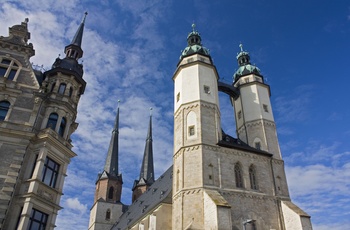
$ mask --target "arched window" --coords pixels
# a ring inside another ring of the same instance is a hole
[[[109,189],[108,195],[108,199],[113,199],[114,188],[111,186]]]
[[[56,113],[51,113],[48,120],[46,128],[50,128],[54,130],[55,130],[58,118],[58,114]]]
[[[61,83],[59,87],[58,93],[60,94],[64,94],[66,88],[66,84],[65,83]]]
[[[63,116],[60,124],[59,131],[60,132],[58,132],[61,137],[62,135],[63,137],[64,133],[66,126],[66,120]]]
[[[241,165],[238,163],[236,163],[234,169],[235,173],[235,177],[236,187],[241,188],[243,188],[243,183],[242,172]]]
[[[256,177],[256,170],[254,165],[251,165],[249,168],[249,173],[250,183],[251,189],[257,190],[258,189]]]
[[[110,220],[111,216],[111,212],[109,208],[106,212],[106,217],[105,218],[106,220]]]
[[[0,121],[6,120],[5,119],[10,106],[10,103],[7,101],[1,101],[0,104]]]
[[[14,79],[19,68],[18,64],[13,60],[5,58],[0,58],[0,77],[5,77],[9,79],[10,80],[14,80]]]

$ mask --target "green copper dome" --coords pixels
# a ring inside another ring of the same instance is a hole
[[[195,24],[192,24],[192,30],[187,37],[187,41],[188,45],[187,46],[182,52],[180,59],[182,59],[182,58],[196,53],[201,54],[208,56],[210,55],[209,50],[202,45],[201,41],[201,37],[198,31],[195,30]]]
[[[240,44],[241,52],[237,55],[237,59],[239,67],[237,71],[233,74],[234,81],[237,81],[240,77],[251,74],[255,74],[261,76],[260,69],[250,63],[250,58],[249,53],[243,50],[243,46],[244,45]]]

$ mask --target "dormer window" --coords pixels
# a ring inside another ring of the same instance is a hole
[[[14,80],[14,79],[16,76],[19,69],[19,65],[13,60],[5,58],[1,58],[0,56],[0,77],[4,77],[9,79],[10,80]]]

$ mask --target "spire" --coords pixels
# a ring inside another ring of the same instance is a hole
[[[83,18],[83,19],[73,39],[72,40],[71,44],[76,45],[80,47],[81,47],[83,34],[85,21],[86,19],[86,17],[88,13],[86,11]]]
[[[119,126],[119,103],[120,101],[118,99],[118,106],[117,113],[115,121],[114,128],[112,132],[112,135],[108,151],[105,165],[104,170],[109,174],[113,176],[117,176],[118,174],[118,146]]]
[[[154,173],[153,154],[153,148],[152,141],[153,143],[152,136],[152,114],[150,114],[150,117],[148,130],[145,147],[143,160],[141,168],[139,181],[142,181],[143,178],[149,186],[150,185],[154,182]],[[150,112],[152,112],[152,108],[150,108]]]
[[[83,51],[81,47],[83,35],[84,28],[86,17],[88,13],[86,11],[85,14],[81,23],[79,26],[77,31],[71,42],[71,44],[65,47],[65,51],[66,57],[73,58],[77,60],[83,56]]]

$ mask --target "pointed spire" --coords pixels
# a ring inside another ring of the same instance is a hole
[[[113,176],[117,176],[118,174],[118,151],[119,143],[118,145],[119,133],[119,103],[120,101],[118,99],[118,106],[117,113],[111,139],[108,151],[104,169],[106,172]]]
[[[153,157],[153,153],[152,126],[152,108],[150,108],[150,117],[148,130],[145,147],[143,160],[140,173],[140,181],[142,181],[142,179],[146,180],[147,184],[149,185],[153,183],[154,181],[154,168]]]
[[[77,31],[71,42],[72,43],[65,47],[65,51],[66,57],[68,57],[73,58],[77,60],[83,56],[83,51],[81,47],[83,35],[84,28],[86,17],[88,13],[86,11],[85,14],[81,23],[79,26]]]
[[[71,44],[76,45],[80,47],[81,47],[83,34],[85,21],[86,19],[86,17],[88,13],[86,11],[83,18],[83,19],[73,39],[72,40]]]

